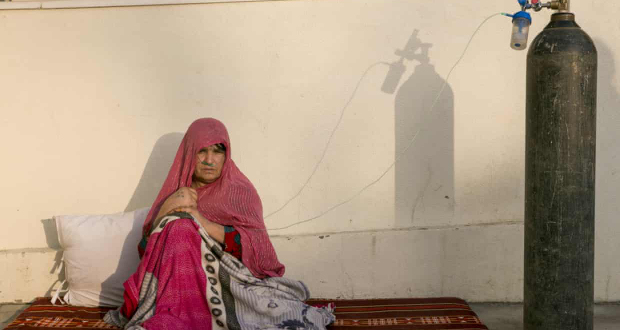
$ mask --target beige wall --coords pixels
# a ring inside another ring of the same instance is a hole
[[[57,214],[110,213],[149,205],[158,191],[184,131],[196,117],[216,117],[226,124],[231,134],[233,157],[261,194],[266,215],[276,211],[300,190],[314,169],[344,108],[344,114],[318,169],[301,194],[279,212],[266,218],[267,228],[279,228],[320,216],[287,229],[270,231],[290,275],[307,281],[315,295],[352,297],[456,295],[475,301],[521,300],[522,271],[525,53],[509,49],[510,19],[495,16],[482,27],[431,112],[431,107],[449,72],[480,22],[493,13],[518,10],[512,1],[335,0],[299,1],[95,9],[0,11],[0,110],[0,129],[3,229],[0,233],[0,249],[8,255],[33,248],[55,247],[48,219]],[[572,6],[579,24],[596,40],[600,55],[597,190],[596,300],[620,300],[620,270],[615,252],[620,250],[617,193],[620,178],[615,144],[619,137],[617,68],[620,51],[619,5],[577,0]],[[380,91],[385,79],[395,77],[384,63],[399,60],[394,51],[403,48],[415,29],[421,42],[431,44],[428,63],[405,60],[406,69],[394,94]],[[0,301],[30,298],[12,287],[24,277],[10,267],[0,276]],[[545,26],[550,12],[535,13],[530,40]],[[393,169],[389,167],[419,130],[414,142]],[[39,277],[31,270],[44,291],[49,287],[49,274]]]

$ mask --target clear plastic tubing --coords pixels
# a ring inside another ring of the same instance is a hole
[[[529,14],[523,12],[519,12],[513,16],[513,24],[511,40],[510,45],[512,49],[518,50],[522,50],[526,48],[527,44],[529,29],[531,22],[531,18],[528,18]]]

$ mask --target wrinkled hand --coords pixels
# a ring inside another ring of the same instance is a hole
[[[162,205],[158,217],[168,214],[172,212],[179,211],[184,208],[197,208],[197,193],[195,189],[188,187],[182,187],[172,194],[166,200]]]
[[[186,206],[180,208],[174,211],[179,211],[186,212],[192,215],[193,218],[200,223],[207,233],[218,242],[223,243],[225,236],[225,231],[223,226],[215,223],[205,218],[199,211],[196,206]]]
[[[192,205],[194,206],[183,206],[178,208],[173,211],[177,211],[184,212],[191,214],[194,218],[200,222],[202,219],[206,220],[200,213],[198,210],[196,205]]]

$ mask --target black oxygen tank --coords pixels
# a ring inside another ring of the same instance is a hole
[[[597,73],[597,53],[593,40],[576,24],[573,13],[555,13],[546,27],[531,44],[527,60],[525,207],[524,304],[524,330],[593,330],[595,171]]]

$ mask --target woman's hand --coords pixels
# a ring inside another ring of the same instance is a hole
[[[198,210],[196,206],[189,206],[185,207],[178,208],[178,211],[186,212],[192,215],[194,219],[198,221],[207,232],[210,236],[220,243],[224,243],[225,233],[224,226],[215,223],[205,218]]]
[[[158,219],[170,213],[177,212],[186,212],[190,214],[200,223],[210,236],[220,243],[224,243],[224,227],[208,220],[201,215],[197,208],[197,194],[196,190],[190,187],[182,187],[168,197],[161,207],[156,219]]]
[[[162,205],[156,219],[160,217],[187,207],[192,208],[197,208],[197,193],[195,189],[188,187],[182,187],[168,197]]]

